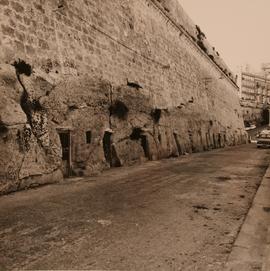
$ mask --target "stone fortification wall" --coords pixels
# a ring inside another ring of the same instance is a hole
[[[1,186],[0,190],[4,193],[37,184],[58,181],[65,172],[62,159],[63,151],[58,134],[62,131],[70,131],[69,174],[76,175],[89,175],[111,166],[119,166],[139,161],[157,159],[241,143],[245,142],[246,136],[235,84],[192,37],[190,33],[198,34],[177,2],[171,2],[175,8],[165,7],[162,1],[138,0],[121,1],[97,0],[41,1],[23,0],[0,0],[0,60],[1,64],[0,81],[1,100],[0,115]],[[31,65],[33,72],[29,77],[23,72],[16,76],[15,69],[11,64],[20,59]]]

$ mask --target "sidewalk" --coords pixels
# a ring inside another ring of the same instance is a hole
[[[253,271],[257,270],[268,271],[270,270],[270,166],[269,166],[264,176],[261,184],[257,192],[251,207],[235,242],[231,253],[229,256],[225,269],[227,271]]]

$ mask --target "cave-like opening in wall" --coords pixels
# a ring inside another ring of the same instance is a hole
[[[143,131],[141,128],[135,127],[132,132],[130,136],[131,141],[132,140],[136,140],[141,142],[140,143],[143,149],[145,157],[150,160],[151,156],[150,155],[150,148],[147,136]]]
[[[179,155],[181,155],[183,152],[181,145],[179,141],[178,135],[175,131],[173,134],[176,146],[177,146],[178,154]]]
[[[218,148],[222,148],[222,144],[221,135],[219,132],[218,137]]]
[[[72,175],[71,164],[71,135],[70,130],[58,130],[58,132],[61,144],[62,150],[62,169],[64,177],[69,177]]]
[[[103,138],[103,146],[104,156],[107,163],[110,167],[120,167],[122,164],[117,154],[116,148],[114,143],[113,145],[113,141],[112,138],[113,132],[111,131],[105,131]]]
[[[104,156],[107,163],[111,166],[112,166],[112,151],[111,147],[112,143],[112,132],[106,131],[105,132],[103,138],[103,146]]]
[[[214,132],[212,136],[213,136],[213,148],[216,149],[217,147],[216,138]]]
[[[149,159],[150,161],[150,149],[148,140],[146,135],[142,134],[141,137],[141,144],[144,151],[145,157]]]

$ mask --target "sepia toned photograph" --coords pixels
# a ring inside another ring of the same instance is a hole
[[[270,0],[13,0],[0,0],[0,271],[203,271],[270,271],[270,34]]]

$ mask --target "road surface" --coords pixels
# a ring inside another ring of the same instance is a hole
[[[20,192],[0,197],[0,270],[42,270],[46,269],[93,270],[200,270],[222,270],[263,176],[270,161],[270,150],[257,149],[255,145],[242,145],[242,146],[183,156],[179,158],[147,163],[139,166],[109,170],[98,176],[75,181],[70,180],[63,183]]]

